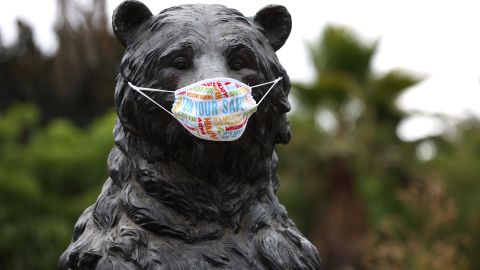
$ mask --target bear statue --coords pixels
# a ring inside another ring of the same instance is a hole
[[[297,269],[320,269],[320,260],[317,249],[299,232],[276,196],[279,185],[277,171],[278,159],[274,149],[276,144],[287,144],[291,137],[289,124],[286,114],[290,109],[288,98],[290,81],[276,54],[288,38],[291,28],[291,16],[285,7],[278,5],[265,6],[252,17],[246,17],[236,10],[220,5],[195,4],[177,6],[163,10],[155,17],[142,2],[129,0],[121,3],[114,12],[112,22],[114,33],[125,49],[116,80],[115,107],[118,116],[113,131],[115,144],[108,157],[108,169],[109,175],[95,204],[87,208],[76,223],[71,243],[58,261],[58,269]],[[267,85],[251,89],[251,97],[257,101],[265,95],[264,100],[250,117],[242,135],[237,140],[225,141],[204,140],[195,136],[165,110],[160,109],[155,103],[171,109],[176,96],[163,92],[149,92],[147,98],[134,90],[134,85],[158,89],[175,90],[208,78],[234,78],[246,85],[259,85],[283,77],[270,90]]]

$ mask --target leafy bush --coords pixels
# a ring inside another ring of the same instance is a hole
[[[106,165],[106,158],[113,144],[112,131],[115,116],[113,112],[96,120],[88,127],[84,129],[77,128],[67,120],[57,119],[44,126],[39,124],[40,114],[34,106],[26,104],[18,104],[11,107],[4,115],[0,117],[0,269],[54,269],[59,256],[70,240],[74,223],[85,208],[94,202],[107,176]]]

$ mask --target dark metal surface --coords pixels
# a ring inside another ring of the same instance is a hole
[[[113,28],[118,39],[126,47],[120,69],[137,86],[174,90],[203,79],[217,77],[230,77],[252,85],[273,80],[280,76],[284,78],[267,97],[249,121],[245,132],[239,140],[231,142],[215,142],[199,140],[186,130],[171,116],[128,87],[127,82],[118,75],[115,93],[115,103],[118,119],[114,128],[115,145],[108,158],[109,176],[96,203],[85,210],[76,224],[72,242],[59,261],[59,269],[320,269],[320,261],[317,250],[297,229],[276,197],[279,181],[276,171],[278,162],[274,147],[278,143],[289,143],[290,129],[286,114],[290,109],[287,97],[290,87],[288,76],[280,64],[275,53],[285,42],[291,30],[291,18],[284,6],[267,6],[250,19],[237,11],[220,5],[187,5],[169,8],[154,16],[141,2],[125,1],[117,8],[113,16]],[[172,107],[173,95],[166,93],[156,93],[150,95],[167,108]],[[253,92],[254,97],[257,101],[267,88],[258,87]]]

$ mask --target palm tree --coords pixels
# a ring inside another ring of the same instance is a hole
[[[413,146],[403,142],[396,136],[396,129],[405,114],[395,106],[396,97],[420,80],[398,69],[379,76],[372,71],[371,63],[377,48],[377,43],[366,44],[347,28],[328,26],[324,31],[319,42],[309,46],[311,57],[317,75],[312,83],[293,83],[293,94],[296,101],[292,116],[293,140],[289,147],[279,149],[285,182],[281,194],[289,208],[300,211],[297,216],[293,215],[313,239],[320,251],[327,269],[343,269],[347,267],[361,268],[361,260],[365,237],[369,227],[381,213],[396,205],[394,200],[389,198],[382,198],[382,203],[389,202],[385,205],[375,205],[375,198],[383,195],[376,192],[375,188],[390,189],[409,180],[409,169]],[[296,189],[305,194],[300,203],[291,197],[292,192],[288,190]],[[306,219],[301,216],[311,217]]]

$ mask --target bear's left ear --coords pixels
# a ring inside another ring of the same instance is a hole
[[[129,43],[133,40],[135,35],[137,34],[136,31],[141,24],[153,16],[149,9],[142,3],[138,1],[132,0],[128,0],[121,3],[115,10],[112,17],[112,27],[115,35],[120,42],[124,47],[127,47]]]
[[[292,25],[291,15],[285,7],[280,5],[268,5],[256,13],[253,19],[258,24],[263,27],[266,36],[269,42],[275,51],[276,51],[282,47],[286,41],[290,33]]]

